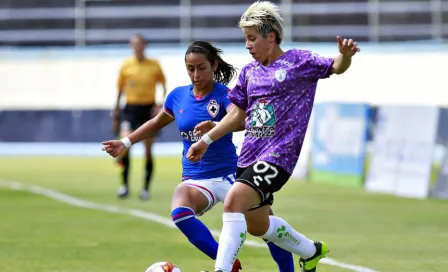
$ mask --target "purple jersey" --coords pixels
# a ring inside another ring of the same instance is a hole
[[[237,106],[245,111],[248,117],[245,125],[246,135],[238,162],[238,167],[247,167],[258,160],[263,160],[279,166],[291,174],[298,160],[312,110],[316,88],[318,80],[329,77],[334,58],[325,58],[306,50],[293,49],[286,52],[276,60],[266,67],[258,62],[249,63],[241,71],[238,82],[229,95],[229,99]]]

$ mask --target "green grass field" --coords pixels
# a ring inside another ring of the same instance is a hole
[[[203,269],[212,269],[214,262],[191,246],[182,234],[175,229],[133,216],[71,206],[43,196],[0,186],[0,272],[48,272],[115,271],[142,272],[151,264],[158,261],[167,260],[174,262],[185,272],[197,272]],[[448,215],[448,201],[403,199],[387,195],[370,194],[361,189],[345,188],[331,185],[310,183],[292,180],[276,196],[274,211],[312,239],[325,240],[330,245],[331,251],[329,257],[344,263],[364,266],[381,272],[448,271]],[[133,159],[132,184],[133,193],[128,200],[117,200],[115,195],[118,184],[118,169],[111,158],[11,158],[2,157],[0,161],[0,182],[17,181],[27,185],[36,185],[55,190],[77,198],[94,202],[155,213],[169,218],[171,195],[180,178],[180,160],[176,158],[157,158],[152,198],[150,202],[142,202],[137,198],[143,175],[143,160]],[[267,250],[245,246],[240,256],[245,271],[267,272],[278,271]],[[216,231],[221,228],[222,205],[218,206],[201,219]],[[319,272],[340,272],[349,270],[324,264],[319,267]],[[261,241],[251,237],[255,241]]]

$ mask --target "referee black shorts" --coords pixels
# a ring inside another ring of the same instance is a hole
[[[134,131],[135,130],[146,122],[150,120],[152,117],[154,105],[153,104],[141,105],[132,105],[126,104],[122,111],[120,123],[120,128],[123,130],[130,130]]]

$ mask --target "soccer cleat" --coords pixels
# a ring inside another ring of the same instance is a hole
[[[140,192],[139,198],[142,200],[148,200],[150,199],[150,195],[148,191],[144,190]]]
[[[124,198],[128,197],[129,193],[128,188],[125,186],[121,186],[118,191],[118,197],[120,198]]]
[[[325,242],[319,241],[315,242],[314,243],[314,244],[316,248],[316,253],[311,257],[307,259],[300,258],[300,259],[299,263],[301,268],[301,272],[317,272],[316,268],[318,264],[321,259],[326,257],[326,255],[329,251],[328,245]]]

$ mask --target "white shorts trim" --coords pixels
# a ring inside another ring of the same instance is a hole
[[[235,181],[235,173],[227,176],[200,180],[194,179],[187,179],[177,186],[187,186],[192,187],[196,189],[202,193],[208,200],[208,206],[204,210],[197,213],[196,216],[201,216],[211,209],[219,202],[224,202],[225,197]]]

